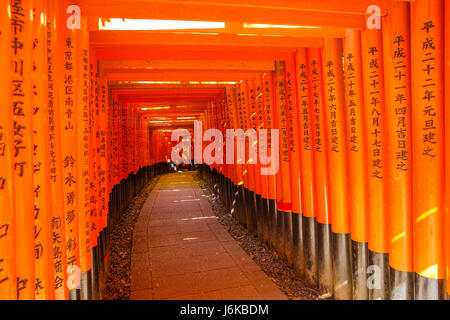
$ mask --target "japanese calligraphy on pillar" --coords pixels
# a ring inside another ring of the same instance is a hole
[[[262,79],[258,79],[258,81],[256,81],[256,89],[255,87],[256,93],[257,114],[257,128],[259,129],[264,128],[264,108],[263,104],[264,104],[263,94]]]
[[[326,96],[329,102],[330,121],[329,126],[330,124],[330,152],[340,152],[340,138],[338,134],[337,104],[336,90],[336,76],[334,70],[335,66],[333,60],[326,61],[326,71],[327,91]]]
[[[94,88],[93,86],[94,94],[94,167],[95,198],[95,200],[92,204],[96,209],[96,224],[97,232],[101,232],[103,227],[103,214],[101,196],[102,193],[101,188],[101,149],[101,106],[100,108],[101,101],[98,64],[94,59],[93,64],[94,75],[93,73]],[[128,164],[125,170],[128,174],[130,160],[126,163]],[[125,140],[127,143],[127,150],[129,150],[130,142],[129,140]],[[128,116],[127,131],[130,130],[129,120]],[[130,134],[128,134],[128,138],[129,139]]]
[[[246,130],[247,126],[247,109],[245,104],[246,100],[245,93],[243,97],[241,92],[243,92],[242,88],[244,85],[242,82],[238,87],[236,92],[237,96],[238,115],[239,127],[236,129],[241,129]],[[245,161],[246,155],[244,149],[243,159],[238,156],[237,161],[243,165],[242,170],[243,179],[245,187],[248,187],[247,182],[248,184],[248,178],[247,171],[245,168]],[[237,145],[239,145],[239,141],[243,146],[245,142],[245,137],[238,137],[239,140]],[[237,150],[237,154],[239,155],[241,151]]]
[[[254,84],[256,97],[256,124],[258,137],[259,151],[259,159],[267,158],[268,154],[267,141],[267,137],[270,133],[266,126],[264,116],[264,108],[263,85],[263,80],[261,76],[254,80]],[[264,175],[260,175],[263,166],[260,160],[256,174],[259,179],[257,187],[261,194],[264,199],[268,199],[268,178]],[[261,130],[264,129],[266,130],[265,136]]]
[[[235,122],[234,124],[235,114],[235,107],[233,104],[233,100],[234,100],[232,96],[233,92],[231,88],[227,88],[226,92],[227,98],[227,106],[229,123],[229,127],[230,129],[235,128]]]
[[[100,188],[98,197],[99,196],[101,207],[101,215],[103,218],[103,226],[106,227],[106,218],[108,210],[107,197],[107,160],[106,156],[107,150],[106,139],[107,129],[107,116],[108,112],[107,101],[107,87],[106,82],[102,81],[99,83],[100,97],[100,104],[99,111],[100,125],[99,129],[100,143],[100,151],[99,155],[100,157],[99,184]]]
[[[365,132],[365,123],[363,86],[363,75],[361,41],[361,31],[350,29],[346,31],[346,36],[344,42],[344,65],[346,109],[348,165],[350,170],[348,172],[349,184],[353,186],[349,190],[351,202],[349,206],[351,223],[351,236],[354,241],[361,242],[367,242],[367,236],[366,220],[367,216],[367,183],[368,175],[367,156]],[[355,289],[355,296],[365,298],[369,292],[365,289]],[[360,281],[359,277],[366,276],[361,273],[355,277],[355,284]]]
[[[248,129],[252,129],[257,130],[257,122],[256,117],[257,119],[256,98],[256,92],[255,87],[253,81],[248,81],[247,83],[249,95],[248,110],[249,114],[248,119]],[[251,190],[256,192],[260,194],[260,183],[258,183],[257,167],[250,165],[249,169],[251,176],[251,180],[254,185]],[[254,142],[249,141],[249,154],[248,161],[253,161],[250,163],[256,164],[257,159],[253,158],[250,153],[251,148],[255,148],[252,150],[257,150],[258,144],[257,146],[257,140]]]
[[[262,79],[258,79],[255,83],[256,105],[257,105],[256,114],[257,112],[256,118],[257,124],[256,122],[257,128],[258,130],[263,129],[267,129],[267,126],[265,126],[264,109],[264,99],[263,94]],[[265,139],[261,139],[263,140],[259,140],[260,148],[260,157],[267,157],[268,153],[268,147],[266,142],[267,140]],[[270,136],[269,131],[266,136]]]
[[[93,62],[90,61],[89,70],[89,83],[90,87],[89,106],[89,147],[90,145],[89,154],[89,178],[90,182],[89,186],[90,218],[90,231],[91,247],[95,247],[97,244],[97,236],[99,231],[97,227],[97,219],[98,215],[97,204],[97,193],[96,172],[97,168],[96,163],[96,155],[97,151],[96,144],[96,127],[97,123],[96,110],[96,89],[95,74]],[[124,110],[122,106],[120,115],[123,120]],[[121,128],[121,134],[125,135],[126,129]],[[122,171],[122,162],[121,165],[121,176],[124,169]],[[120,141],[125,141],[122,136]],[[121,123],[122,127],[125,123]],[[123,159],[121,156],[121,163]]]
[[[288,125],[289,121],[288,116],[288,108],[286,98],[287,100],[286,93],[286,84],[283,78],[279,77],[281,78],[277,78],[276,85],[276,89],[279,99],[280,105],[278,106],[280,109],[279,116],[280,114],[279,124],[280,122],[281,146],[281,161],[288,163],[289,161],[289,132]],[[280,72],[284,72],[284,66],[283,64]]]
[[[325,152],[323,147],[325,138],[323,134],[324,132],[324,128],[322,128],[322,116],[321,93],[320,74],[319,76],[320,68],[320,61],[312,58],[310,66],[310,83],[311,99],[313,114],[313,132],[314,136],[313,143],[315,152]],[[302,101],[302,107],[305,108],[305,107]]]
[[[251,122],[250,127],[254,129],[257,129],[257,116],[256,97],[256,89],[253,87],[255,86],[251,86],[249,91],[250,99],[250,112],[251,110],[250,118]]]
[[[248,91],[247,109],[248,113],[247,122],[248,120],[248,125],[247,129],[256,129],[256,111],[255,90],[254,86],[253,81],[246,81],[246,88],[247,86],[246,94]],[[256,171],[255,165],[250,164],[256,164],[256,159],[252,155],[250,150],[256,150],[257,146],[257,142],[252,142],[250,138],[248,145],[249,155],[247,160],[249,164],[248,171],[249,169],[250,190],[258,193],[260,184],[257,179]]]
[[[268,131],[267,137],[267,152],[269,152],[268,150],[272,150],[272,138],[271,129],[274,129],[274,110],[273,106],[274,104],[274,100],[272,92],[273,88],[273,75],[269,73],[265,73],[262,80],[263,104],[264,116],[265,126]],[[267,176],[268,184],[268,199],[272,200],[276,200],[276,174]]]
[[[13,176],[14,176],[12,159],[13,141],[13,123],[12,119],[13,111],[13,107],[11,102],[10,85],[11,66],[10,65],[11,52],[10,37],[11,26],[7,3],[0,5],[0,70],[6,70],[0,78],[0,99],[4,105],[0,117],[0,166],[1,170],[0,177],[0,206],[1,210],[0,219],[0,296],[4,299],[13,299],[17,296],[16,292],[15,273],[14,241],[13,234],[14,227],[13,222],[14,217],[13,198]]]
[[[299,87],[299,103],[301,110],[301,128],[303,135],[303,149],[306,151],[310,151],[312,146],[312,129],[310,126],[310,118],[311,120],[309,97],[309,92],[307,71],[307,67],[304,62],[299,65],[298,75],[299,79],[298,85]],[[317,69],[316,72],[317,75]]]
[[[243,118],[242,123],[243,127],[242,128],[246,130],[246,129],[250,128],[249,122],[247,103],[248,103],[247,96],[247,85],[246,83],[242,83],[240,86],[240,99],[241,109],[242,113],[241,114]]]
[[[45,54],[47,50],[45,40],[43,13],[44,14],[43,1],[36,1],[33,10],[33,62],[32,77],[34,94],[32,102],[33,108],[34,150],[34,195],[35,243],[35,262],[36,266],[35,271],[35,293],[36,299],[44,300],[53,299],[54,295],[53,282],[53,273],[49,267],[50,259],[50,232],[49,193],[49,184],[47,177],[48,140],[47,107],[45,94],[47,82],[47,78],[45,74],[47,58]]]
[[[397,170],[402,170],[406,171],[410,168],[408,166],[409,160],[409,154],[407,145],[408,129],[408,111],[409,106],[407,104],[409,100],[407,96],[408,92],[407,87],[409,84],[408,79],[406,76],[407,64],[405,50],[409,50],[409,48],[405,48],[405,41],[404,35],[400,34],[395,36],[393,43],[393,48],[394,52],[392,57],[394,72],[394,78],[390,80],[393,82],[395,95],[395,101],[394,99],[397,139],[396,144],[396,154],[395,161]]]
[[[236,91],[236,99],[237,111],[239,128],[243,128],[244,127],[243,122],[243,113],[241,100],[241,96],[239,88],[239,86]]]
[[[277,194],[277,209],[283,211],[288,212],[292,210],[291,185],[291,166],[290,159],[291,161],[289,134],[289,125],[288,114],[289,114],[286,90],[286,61],[275,61],[275,94],[277,115],[276,119],[278,127],[279,127],[281,144],[280,148],[281,152],[280,159],[280,169],[277,178],[280,183],[277,183],[277,192],[279,191],[279,195]],[[298,178],[295,175],[294,178]]]
[[[52,250],[55,296],[56,299],[66,299],[66,288],[64,284],[66,259],[63,202],[62,186],[60,141],[58,95],[57,91],[56,78],[59,71],[57,64],[56,48],[57,44],[53,30],[55,30],[52,17],[54,15],[50,14],[47,20],[47,105],[48,127],[48,173],[50,192],[52,200],[50,202],[51,218],[51,222],[50,226],[52,239]]]
[[[263,88],[264,92],[264,108],[266,125],[267,129],[273,129],[274,127],[274,120],[272,115],[273,109],[272,111],[273,99],[272,94],[270,88],[272,84],[268,79],[268,78],[267,74],[264,78],[264,84]],[[271,137],[271,135],[268,135],[268,150],[271,149],[272,142]]]
[[[308,48],[306,53],[307,55],[307,73],[310,92],[309,108],[312,115],[312,147],[314,152],[310,157],[311,166],[313,171],[309,180],[312,180],[314,196],[310,196],[311,201],[309,202],[310,210],[306,208],[304,214],[309,217],[317,217],[318,223],[326,224],[330,224],[329,203],[329,194],[328,155],[328,150],[325,120],[326,119],[325,110],[323,82],[323,74],[321,58],[323,51],[318,48]],[[303,181],[308,182],[307,177]],[[304,204],[309,204],[306,200]],[[304,190],[308,190],[307,186]]]
[[[290,171],[291,181],[292,209],[294,213],[302,213],[301,194],[301,180],[300,155],[301,151],[299,145],[299,141],[300,135],[299,130],[299,119],[297,99],[297,88],[294,87],[297,85],[296,77],[295,56],[294,54],[285,62],[286,68],[286,99],[288,115],[289,148],[290,154]]]
[[[385,18],[383,33],[383,44],[385,71],[385,89],[386,95],[385,104],[386,124],[385,128],[386,148],[386,200],[389,205],[386,209],[390,222],[390,232],[391,244],[389,260],[390,266],[394,269],[409,272],[414,271],[413,262],[412,197],[412,171],[411,165],[412,161],[411,146],[411,103],[411,74],[410,9],[408,3],[397,4],[392,2],[389,16]],[[413,295],[412,283],[399,292],[398,298],[407,299]],[[400,238],[396,237],[400,234],[405,235]]]
[[[411,5],[411,67],[412,106],[411,110],[412,120],[412,149],[413,215],[414,271],[425,278],[440,279],[446,278],[445,246],[442,242],[445,232],[445,219],[444,200],[446,196],[445,186],[445,155],[445,98],[445,70],[444,55],[445,48],[448,44],[444,42],[444,8],[448,3],[442,0],[430,1],[420,0]],[[445,284],[438,283],[433,291],[431,289],[428,297],[443,298]],[[422,299],[428,294],[416,284],[416,298]]]
[[[17,0],[11,0],[11,42],[12,56],[11,89],[11,101],[13,113],[13,148],[12,152],[14,173],[14,188],[13,192],[15,207],[16,233],[21,235],[16,238],[17,299],[34,299],[34,222],[30,215],[34,208],[33,201],[33,152],[32,109],[31,100],[35,91],[32,87],[30,75],[32,68],[32,39],[31,6],[27,1]]]
[[[226,87],[227,106],[228,116],[229,121],[228,125],[229,129],[236,129],[236,102],[235,87]],[[227,164],[232,164],[236,165],[231,167],[234,169],[234,175],[232,179],[235,184],[239,184],[242,180],[240,169],[237,165],[239,163],[236,161],[236,153],[234,148],[234,158],[231,163],[227,159]],[[235,140],[234,139],[227,135],[226,142],[228,144]]]
[[[348,100],[347,104],[348,110],[350,132],[349,137],[350,152],[360,152],[361,148],[360,143],[361,143],[360,138],[357,134],[358,132],[358,122],[362,120],[357,118],[357,109],[363,107],[357,104],[361,101],[354,98],[357,94],[354,87],[357,85],[356,80],[354,60],[354,56],[351,51],[345,56],[346,62],[345,67],[346,83],[346,87]]]
[[[77,156],[77,140],[76,129],[77,121],[76,116],[77,112],[76,100],[77,87],[76,78],[77,58],[75,48],[76,44],[74,32],[70,31],[61,32],[62,43],[60,43],[62,71],[63,72],[60,117],[61,117],[62,151],[62,163],[65,224],[66,238],[67,267],[79,266],[78,256],[79,249],[78,238],[78,206],[78,196],[77,191],[78,187]]]
[[[313,110],[311,106],[311,99],[310,80],[308,62],[309,55],[306,48],[298,48],[296,54],[295,60],[297,85],[297,94],[299,121],[299,137],[300,165],[302,214],[306,217],[314,217],[316,214],[315,203],[317,198],[314,193],[314,188],[315,184],[314,177],[315,167],[313,134],[314,136],[313,123]]]
[[[113,123],[113,129],[111,143],[112,151],[111,149],[112,164],[112,168],[111,177],[113,178],[112,183],[114,185],[120,183],[119,176],[120,178],[119,159],[119,103],[116,97],[114,97],[113,102],[113,106],[112,111],[113,115],[112,119]]]
[[[124,145],[124,142],[127,141],[127,117],[126,106],[122,104],[121,117],[121,143],[121,173],[121,177],[125,179],[125,175],[127,168],[127,151]]]
[[[421,84],[422,90],[422,99],[424,102],[422,111],[424,116],[423,119],[422,130],[423,134],[422,153],[423,157],[429,157],[433,158],[437,155],[434,146],[437,142],[436,137],[436,125],[435,123],[437,114],[436,109],[436,83],[433,77],[434,72],[432,71],[436,69],[435,44],[434,45],[433,28],[436,27],[432,21],[424,21],[422,29],[422,37],[421,68],[423,75],[423,83]]]
[[[293,86],[293,79],[294,75],[288,69],[286,72],[286,89],[287,113],[288,125],[289,143],[290,153],[296,153],[296,142],[295,131],[294,129],[297,124],[295,121],[298,118],[293,115],[298,111],[294,105]]]
[[[79,38],[77,44],[79,45],[77,52],[79,64],[77,67],[77,73],[79,81],[79,88],[77,110],[78,121],[77,126],[77,135],[78,175],[79,179],[78,184],[78,220],[80,234],[79,239],[79,251],[81,272],[85,272],[90,269],[91,261],[90,226],[90,191],[89,168],[89,128],[90,124],[89,103],[89,60],[88,37],[86,27],[84,21],[82,33]]]
[[[369,90],[366,94],[368,94],[368,104],[367,108],[370,121],[368,121],[369,141],[368,145],[369,153],[369,161],[371,169],[370,175],[373,178],[383,179],[383,159],[382,148],[383,140],[382,121],[381,96],[383,88],[380,77],[381,75],[380,62],[379,60],[381,56],[380,50],[382,49],[376,46],[371,46],[368,50],[369,59],[364,62],[368,65],[368,73],[366,76],[366,81],[369,80],[368,86]]]
[[[386,149],[384,135],[385,117],[385,100],[384,69],[382,38],[382,34],[380,30],[362,30],[362,38],[363,75],[364,89],[364,117],[366,126],[367,148],[368,191],[370,196],[368,198],[368,245],[369,250],[380,253],[389,253],[391,242],[388,236],[389,224],[390,222],[385,209],[386,197],[385,161],[386,155],[385,151]],[[378,291],[371,291],[375,298]]]

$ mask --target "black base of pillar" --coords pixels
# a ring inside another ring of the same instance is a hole
[[[277,244],[277,235],[276,231],[277,227],[277,219],[278,215],[277,206],[276,200],[269,199],[268,201],[269,207],[269,220],[268,218],[269,224],[268,222],[269,230],[269,246],[272,250],[276,250]]]
[[[286,257],[286,261],[289,266],[292,267],[294,266],[295,258],[294,242],[293,237],[294,239],[293,232],[293,215],[297,215],[296,213],[290,212],[285,212],[284,221],[284,225],[283,223],[284,229],[283,235],[284,237],[284,253]]]
[[[99,276],[98,255],[97,251],[97,247],[93,247],[91,250],[91,261],[92,265],[91,270],[91,275],[92,295],[92,299],[95,300],[99,300],[100,298]]]
[[[316,224],[317,235],[318,251],[317,249],[318,265],[317,271],[318,275],[318,286],[320,291],[323,298],[328,298],[333,296],[333,271],[332,248],[332,233],[330,224],[324,224],[320,223],[315,220]]]
[[[303,229],[303,214],[293,214],[292,217],[293,242],[294,258],[294,269],[296,273],[300,278],[304,278],[305,268],[304,246]]]
[[[270,210],[270,201],[269,199],[261,198],[262,203],[261,203],[263,210],[264,217],[263,228],[263,242],[264,242],[266,246],[270,247],[270,234],[271,230],[270,226],[271,220],[270,222],[271,217]]]
[[[248,199],[247,204],[247,229],[250,234],[254,236],[257,236],[257,232],[256,211],[256,196],[255,192],[248,189],[247,190]]]
[[[367,273],[369,257],[368,256],[368,245],[367,243],[352,241],[352,257],[353,291],[353,300],[369,300],[369,292],[367,284]]]
[[[369,266],[367,271],[368,275],[368,279],[367,283],[369,288],[369,300],[385,300],[390,299],[390,279],[389,255],[385,253],[380,253],[369,250]]]
[[[333,269],[333,278],[334,298],[337,300],[352,300],[352,274],[351,267],[352,269],[351,256],[351,243],[350,234],[340,234],[332,232],[332,247]]]
[[[414,300],[414,289],[415,273],[411,272],[400,271],[390,267],[390,276],[391,300]]]
[[[317,226],[315,218],[302,216],[303,237],[304,249],[305,266],[304,273],[304,278],[308,285],[314,288],[318,287],[318,254],[317,231]]]
[[[445,299],[446,295],[445,288],[445,279],[433,279],[422,276],[416,273],[415,276],[415,300],[441,300]]]
[[[245,229],[247,226],[247,197],[246,190],[243,185],[238,186],[238,191],[239,195],[238,198],[239,218],[239,222]]]
[[[264,241],[264,231],[265,217],[266,215],[264,211],[264,208],[262,196],[260,194],[256,194],[256,202],[255,200],[256,206],[256,220],[257,234],[260,241]]]
[[[81,292],[80,296],[80,300],[91,300],[92,298],[92,287],[91,270],[88,270],[88,271],[81,274],[80,282]]]
[[[286,213],[282,211],[278,210],[277,209],[276,223],[275,228],[274,230],[276,234],[276,238],[275,249],[281,259],[286,261],[287,259],[286,255],[284,251],[285,247],[285,238],[283,233],[285,229],[284,228],[285,219]]]

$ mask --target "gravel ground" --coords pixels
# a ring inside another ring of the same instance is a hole
[[[212,206],[213,210],[219,221],[236,241],[238,241],[240,245],[246,252],[272,280],[276,284],[280,290],[284,292],[290,300],[319,300],[319,294],[316,290],[307,287],[303,281],[296,276],[294,270],[290,267],[282,260],[262,242],[248,233],[246,229],[241,226],[230,214],[215,197],[209,188],[209,185],[197,177],[197,181],[207,196]]]
[[[110,263],[105,288],[104,300],[129,300],[130,296],[131,272],[131,255],[133,232],[135,224],[139,216],[141,210],[152,189],[159,179],[158,176],[150,182],[133,200],[127,209],[122,213],[121,218],[116,227],[112,232],[111,237],[111,243],[114,244],[111,249]]]

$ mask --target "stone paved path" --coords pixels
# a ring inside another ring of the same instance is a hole
[[[131,300],[146,300],[177,299],[196,300],[287,299],[286,297],[228,233],[216,219],[207,198],[193,178],[194,172],[163,174],[144,205],[134,230],[131,271]]]

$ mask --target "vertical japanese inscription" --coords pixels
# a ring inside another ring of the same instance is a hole
[[[349,140],[350,144],[350,151],[355,152],[359,152],[361,148],[360,145],[360,138],[357,134],[357,126],[359,121],[362,121],[356,117],[357,109],[363,106],[358,106],[357,101],[355,98],[356,94],[354,87],[356,85],[355,80],[356,78],[355,73],[354,58],[353,53],[349,52],[346,57],[346,85],[348,101],[348,106],[350,130]]]
[[[75,37],[75,31],[69,31],[61,32],[61,38],[60,49],[63,78],[61,97],[61,106],[60,115],[61,119],[62,149],[62,169],[63,177],[65,234],[66,242],[67,267],[79,266],[78,222],[78,165],[76,136],[77,120],[77,98],[76,94],[78,89],[76,79],[77,57],[75,48],[76,44]]]
[[[424,116],[423,119],[422,128],[423,142],[421,146],[423,156],[434,158],[437,154],[434,146],[437,142],[436,137],[436,130],[437,128],[435,123],[437,115],[436,108],[436,83],[432,73],[436,68],[436,63],[434,38],[432,34],[432,29],[436,27],[432,21],[427,21],[423,23],[422,32],[422,58],[420,61],[420,68],[423,77],[423,81],[421,85],[422,89],[422,96],[421,98],[424,102],[422,111]]]
[[[29,48],[25,44],[24,29],[30,27],[28,24],[25,10],[21,0],[11,0],[11,11],[12,45],[13,53],[12,62],[13,68],[11,84],[12,88],[13,121],[14,129],[14,148],[13,152],[15,173],[19,178],[23,177],[26,165],[30,165],[27,161],[26,152],[29,151],[24,140],[26,127],[25,124],[25,118],[27,110],[25,103],[27,92],[25,92],[25,61],[24,50]]]
[[[382,127],[381,92],[384,89],[381,85],[380,78],[380,74],[382,71],[379,64],[380,50],[377,46],[370,46],[368,52],[370,59],[367,61],[369,73],[366,78],[369,82],[369,92],[366,93],[369,95],[368,106],[368,110],[370,119],[368,128],[369,134],[369,142],[368,146],[369,150],[370,174],[372,178],[383,179],[383,150],[382,146],[383,140],[382,136],[383,134]]]
[[[322,100],[320,96],[321,94],[321,89],[319,71],[318,67],[320,62],[313,58],[310,65],[311,69],[310,73],[311,75],[310,80],[311,84],[310,86],[311,94],[311,98],[313,114],[313,125],[314,139],[313,143],[315,152],[324,152],[323,146],[324,140],[324,128],[322,128],[322,113],[321,109],[322,107],[321,102]],[[303,108],[305,108],[303,101],[302,103]]]
[[[89,54],[87,36],[87,30],[83,29],[82,34],[77,43],[80,47],[77,51],[77,58],[80,64],[77,68],[77,75],[80,83],[79,88],[77,111],[78,118],[77,129],[77,137],[78,173],[79,180],[78,187],[78,205],[79,233],[80,231],[79,244],[80,262],[81,272],[85,272],[89,269],[91,261],[90,256],[91,247],[90,244],[90,202],[89,194],[90,190],[89,185],[89,115]]]
[[[19,0],[11,0],[11,60],[12,71],[11,76],[11,93],[13,137],[12,153],[14,173],[14,182],[13,193],[15,208],[16,234],[20,234],[20,237],[16,237],[16,273],[17,299],[34,299],[34,246],[33,193],[33,120],[31,100],[35,91],[32,87],[30,75],[32,68],[32,26],[31,5],[27,1]]]
[[[61,161],[60,160],[60,139],[57,100],[57,88],[55,80],[57,76],[58,70],[56,63],[57,58],[56,53],[56,46],[53,19],[47,19],[47,80],[48,84],[47,91],[47,104],[49,153],[48,160],[48,173],[51,195],[53,199],[51,203],[51,211],[52,215],[50,225],[51,235],[54,280],[55,298],[60,299],[65,299],[64,277],[65,279],[64,270],[66,254],[65,249],[64,222],[61,217],[63,216],[62,211],[63,204],[60,200],[62,182],[62,178],[60,170]]]
[[[329,103],[330,121],[330,152],[340,152],[340,138],[338,134],[338,129],[337,106],[336,85],[336,76],[334,70],[334,61],[330,60],[326,62],[326,71],[327,91],[326,95]]]
[[[303,149],[306,151],[310,151],[312,148],[312,130],[310,120],[311,118],[309,98],[309,89],[308,82],[307,67],[305,63],[300,63],[298,73],[299,71],[299,81],[298,85],[299,89],[299,103],[301,110],[301,129],[303,133]],[[315,71],[317,75],[317,70],[315,70]],[[317,96],[317,91],[315,93]],[[317,89],[317,84],[316,85],[316,89]]]
[[[279,103],[278,108],[280,109],[279,112],[280,117],[279,122],[281,134],[281,161],[286,162],[284,163],[289,163],[289,149],[290,151],[289,142],[289,125],[288,110],[286,94],[286,85],[284,77],[279,76],[281,77],[277,77],[276,86],[276,91],[278,95]],[[280,62],[280,71],[278,71],[280,74],[284,74],[285,71],[284,64]]]
[[[395,107],[396,131],[397,135],[396,148],[396,158],[395,156],[396,169],[406,171],[410,168],[408,167],[409,159],[409,154],[407,146],[408,126],[407,111],[409,107],[407,104],[408,100],[406,96],[408,80],[404,71],[407,67],[406,63],[405,46],[404,44],[405,40],[402,34],[396,36],[393,42],[394,49],[394,53],[392,58],[393,62],[393,68],[395,69],[393,81],[395,93],[395,99],[394,103]]]

